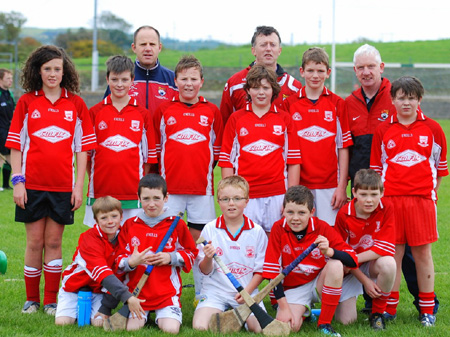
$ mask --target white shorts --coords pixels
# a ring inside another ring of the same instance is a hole
[[[357,278],[352,274],[348,274],[343,278],[342,293],[339,302],[343,302],[350,298],[354,297],[358,297],[359,295],[363,294],[363,286]],[[370,278],[369,273],[370,266],[372,261],[361,264],[359,268],[366,276]],[[372,280],[376,279],[371,278]]]
[[[201,298],[195,310],[205,307],[214,308],[223,311],[227,310],[231,308],[235,308],[240,305],[234,298],[235,294],[226,293],[218,291],[205,291],[203,287],[202,291]],[[266,310],[262,300],[259,305],[265,312]],[[258,290],[256,290],[252,293],[252,297],[258,293]]]
[[[60,288],[58,296],[58,302],[55,317],[69,317],[77,319],[78,317],[78,293],[67,292]],[[103,294],[94,293],[92,294],[91,315],[90,315],[92,321],[95,315],[98,311],[101,305],[102,297],[103,299]]]
[[[266,232],[270,232],[272,227],[275,222],[281,219],[283,210],[283,206],[284,194],[269,197],[249,199],[249,202],[244,210],[244,214],[253,221],[258,224],[261,225]]]
[[[338,213],[339,209],[334,209],[331,205],[331,200],[336,188],[332,188],[328,189],[310,189],[314,196],[315,210],[315,216],[322,220],[326,222],[331,226],[334,226],[337,213]]]
[[[155,310],[155,316],[156,314],[155,320],[156,325],[158,320],[160,318],[169,318],[177,320],[181,325],[182,323],[182,312],[180,307],[175,305],[171,305],[173,306],[168,306],[161,309]],[[147,317],[150,311],[145,311],[145,317],[143,317],[147,322]],[[129,319],[133,317],[131,311],[129,317]]]
[[[92,206],[88,205],[86,205],[85,210],[85,216],[83,222],[86,226],[93,227],[96,222],[94,218],[92,210]],[[141,209],[142,208],[135,208],[133,209],[123,209],[123,218],[121,222],[121,226],[128,219],[137,215]]]
[[[168,198],[168,202],[166,204],[170,210],[177,212],[187,212],[187,222],[198,224],[205,224],[215,219],[216,219],[215,207],[214,200],[214,196],[196,195],[192,195],[170,194]]]
[[[287,302],[291,304],[297,304],[305,306],[308,310],[305,312],[305,316],[309,316],[309,312],[312,303],[319,303],[320,301],[316,288],[318,277],[315,278],[315,279],[305,284],[298,287],[287,290],[284,291],[286,298]]]

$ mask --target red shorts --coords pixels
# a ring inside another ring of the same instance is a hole
[[[409,246],[418,246],[431,243],[437,241],[438,237],[436,204],[433,200],[415,196],[387,196],[386,199],[389,199],[393,206],[396,226],[396,244],[403,244],[408,243]]]

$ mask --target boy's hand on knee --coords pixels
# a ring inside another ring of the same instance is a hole
[[[133,296],[127,300],[128,307],[133,318],[143,319],[145,316],[145,312],[141,306],[141,303],[146,301]]]
[[[377,298],[381,296],[381,290],[377,285],[375,282],[370,279],[368,279],[364,284],[364,288],[367,294],[372,298]]]

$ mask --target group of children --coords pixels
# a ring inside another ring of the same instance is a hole
[[[107,62],[107,80],[111,93],[88,111],[78,96],[71,94],[79,89],[70,82],[78,80],[71,61],[61,49],[44,45],[30,56],[22,78],[28,93],[19,100],[6,145],[11,149],[16,220],[26,223],[27,237],[24,271],[28,297],[22,312],[31,313],[39,309],[39,285],[43,251],[46,283],[44,305],[47,314],[56,314],[56,324],[72,324],[76,318],[76,291],[86,285],[99,295],[105,288],[117,302],[106,296],[94,296],[91,318],[94,325],[100,325],[119,301],[129,304],[130,312],[127,328],[133,330],[144,326],[148,312],[155,311],[157,325],[164,331],[178,333],[182,321],[180,272],[193,269],[198,303],[193,321],[194,329],[205,330],[212,315],[244,302],[213,259],[214,252],[220,256],[250,294],[256,293],[261,280],[273,278],[314,241],[318,246],[274,291],[278,319],[290,323],[293,331],[298,331],[313,302],[320,300],[322,304],[317,326],[323,333],[339,336],[330,324],[334,317],[345,325],[356,320],[356,298],[364,289],[374,300],[369,324],[375,329],[385,329],[385,319],[395,318],[401,275],[398,268],[405,242],[412,246],[418,269],[424,275],[419,277],[421,320],[423,326],[433,326],[436,318],[432,313],[434,282],[430,244],[437,240],[435,201],[441,177],[448,174],[445,137],[439,125],[425,116],[419,108],[424,89],[416,78],[405,77],[393,82],[391,95],[398,114],[379,128],[373,140],[371,165],[376,171],[364,169],[357,173],[352,191],[355,198],[347,204],[349,148],[352,142],[343,100],[323,86],[330,73],[328,56],[322,48],[311,48],[304,53],[300,73],[306,84],[297,94],[285,99],[281,110],[272,104],[281,90],[274,71],[255,64],[248,73],[244,88],[248,95],[246,106],[232,114],[224,127],[218,107],[198,95],[204,81],[201,63],[193,56],[183,56],[175,70],[175,81],[179,91],[175,98],[149,113],[128,95],[134,76],[133,62],[125,56],[113,56]],[[82,183],[87,169],[89,177],[88,198],[84,223],[95,227],[82,234],[72,264],[65,270],[57,307],[56,298],[62,266],[61,254],[62,224],[73,224],[73,211],[81,206]],[[155,253],[159,242],[179,211],[187,212],[187,225],[181,220],[162,252]],[[156,266],[138,298],[130,295],[148,264]],[[217,163],[223,175],[216,194],[222,215],[215,219],[213,171]],[[262,329],[253,315],[247,321],[249,330],[257,332]],[[200,234],[209,242],[203,248],[194,244]],[[77,176],[75,181],[72,160],[74,151],[77,155]],[[47,171],[49,160],[55,174]],[[420,217],[410,209],[419,209]]]

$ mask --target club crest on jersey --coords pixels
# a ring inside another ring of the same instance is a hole
[[[387,119],[389,116],[389,110],[382,110],[381,113],[380,118],[378,118],[379,121],[383,121]]]
[[[368,234],[364,235],[363,235],[360,240],[358,246],[361,247],[366,250],[367,249],[373,246],[374,242],[372,236]]]
[[[101,143],[99,144],[102,146],[116,152],[119,152],[137,147],[137,144],[126,138],[118,134],[117,135],[109,137]]]
[[[310,253],[310,256],[314,259],[320,259],[322,257],[322,253],[321,253],[320,249],[316,248]]]
[[[411,167],[420,163],[428,159],[424,156],[412,150],[407,150],[397,154],[393,159],[392,157],[391,162],[407,167]]]
[[[348,231],[348,232],[350,238],[355,238],[356,236],[356,234],[352,231]]]
[[[140,241],[138,237],[134,236],[131,240],[131,244],[134,248],[135,247],[140,245]]]
[[[278,145],[262,139],[247,145],[242,148],[243,151],[262,157],[267,155],[279,149],[281,147]]]
[[[283,135],[283,130],[281,125],[273,125],[273,130],[274,128],[273,134],[278,135],[276,136]]]
[[[233,263],[227,264],[227,266],[231,272],[236,278],[237,279],[241,278],[248,274],[253,273],[253,268],[251,268],[242,264],[235,262],[231,262]],[[222,273],[224,273],[223,272],[221,268],[218,268],[218,271]]]
[[[429,146],[428,141],[428,136],[419,136],[419,141],[418,145],[422,147],[427,147]]]
[[[108,128],[108,125],[102,120],[98,125],[98,129],[100,130],[104,130]]]
[[[246,247],[245,256],[249,258],[254,258],[255,256],[255,247],[253,246],[248,246]]]
[[[333,117],[333,112],[331,111],[325,111],[325,115],[324,120],[328,122],[332,122],[334,120]]]
[[[190,145],[205,141],[208,139],[205,136],[198,132],[190,128],[186,128],[184,129],[179,131],[174,134],[172,134],[169,138],[175,141],[186,145]]]
[[[37,131],[32,134],[37,137],[47,141],[51,143],[56,143],[67,139],[71,137],[71,135],[68,131],[63,129],[56,126],[50,126],[43,129]]]
[[[295,112],[292,116],[292,119],[295,121],[301,121],[302,119],[302,117],[300,113],[299,112]]]
[[[216,254],[219,256],[223,256],[223,251],[220,247],[216,247]]]
[[[199,124],[206,127],[209,126],[208,119],[208,117],[203,115],[200,115],[200,120]]]
[[[318,142],[330,137],[335,136],[335,134],[323,128],[315,125],[302,130],[297,131],[298,136],[299,136],[304,139],[313,142]]]
[[[174,238],[170,237],[167,242],[165,246],[165,249],[170,250],[173,248],[173,239]]]
[[[161,96],[165,96],[166,94],[166,89],[162,87],[159,87],[158,90],[158,94]]]
[[[41,116],[40,112],[36,109],[32,112],[31,117],[33,119],[41,118]]]
[[[289,246],[289,244],[288,246],[287,244],[283,247],[282,252],[287,254],[291,254],[291,250]]]
[[[64,119],[71,122],[73,121],[73,111],[64,111],[64,115],[65,115]]]
[[[141,131],[140,130],[140,121],[138,120],[133,120],[131,121],[131,125],[130,129],[135,132]]]
[[[396,145],[396,144],[392,139],[388,141],[387,145],[387,149],[391,149],[395,147]]]
[[[248,130],[244,127],[243,126],[240,130],[240,136],[242,136],[242,137],[247,135],[249,134]]]
[[[172,116],[170,117],[169,117],[167,121],[167,125],[173,125],[177,123],[176,119]]]

